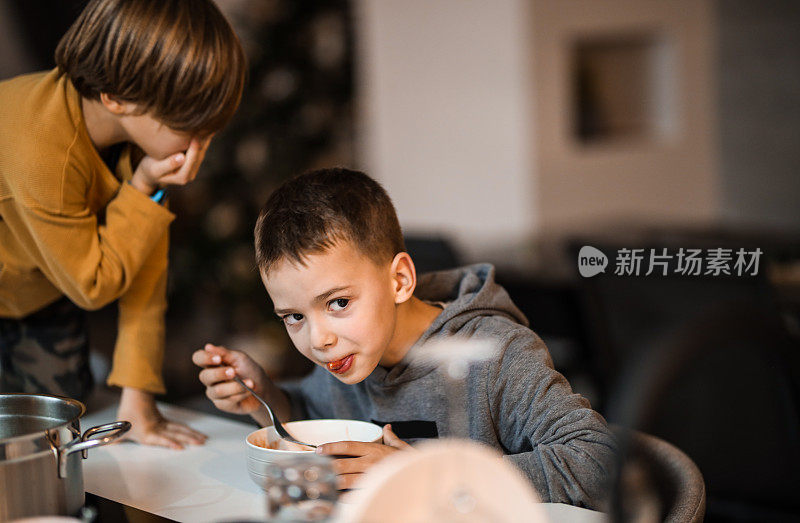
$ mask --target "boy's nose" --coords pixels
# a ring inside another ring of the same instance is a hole
[[[333,347],[336,343],[336,335],[329,329],[328,329],[323,326],[315,326],[312,330],[310,340],[313,348],[320,350],[324,350]]]

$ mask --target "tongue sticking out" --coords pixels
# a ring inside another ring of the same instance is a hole
[[[326,364],[328,371],[335,373],[340,374],[348,371],[352,363],[354,356],[351,354],[342,359],[330,362]]]
[[[344,365],[346,358],[342,358],[344,359],[326,363],[329,370],[334,371],[338,370]]]

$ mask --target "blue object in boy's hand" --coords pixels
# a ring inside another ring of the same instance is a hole
[[[164,189],[160,189],[157,191],[152,195],[149,197],[156,203],[161,204],[165,198],[166,196],[166,190]]]

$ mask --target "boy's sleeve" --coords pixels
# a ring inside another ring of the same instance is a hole
[[[150,253],[137,274],[127,292],[120,297],[118,304],[119,308],[118,333],[114,351],[112,369],[107,381],[108,385],[141,389],[156,394],[162,394],[166,391],[162,374],[162,369],[164,354],[166,296],[169,234],[165,231],[155,248]]]
[[[78,306],[85,309],[97,309],[118,298],[126,292],[154,248],[164,235],[175,215],[126,183],[121,184],[120,189],[104,209],[105,219],[103,224],[99,222],[97,214],[88,207],[85,200],[88,189],[82,176],[74,174],[61,181],[65,187],[51,191],[52,195],[36,191],[36,187],[28,187],[17,201],[22,228],[18,232],[28,237],[25,242],[34,248],[29,252],[49,281]]]
[[[591,408],[588,401],[580,395],[573,393],[566,379],[553,369],[551,360],[543,341],[531,331],[526,329],[514,332],[499,360],[497,366],[493,368],[487,381],[490,409],[502,445],[507,449],[505,458],[517,465],[530,479],[543,501],[564,503],[594,509],[603,509],[607,494],[607,483],[614,466],[616,451],[615,441],[603,418]]]

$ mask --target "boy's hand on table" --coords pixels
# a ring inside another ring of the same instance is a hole
[[[202,141],[193,138],[186,152],[174,154],[164,159],[160,160],[147,156],[142,157],[138,164],[131,180],[131,184],[138,190],[150,196],[159,186],[172,185],[185,185],[194,180],[208,148],[212,137],[208,137]]]
[[[383,444],[348,441],[334,442],[321,445],[316,449],[317,454],[337,456],[354,456],[347,458],[334,459],[333,468],[337,475],[337,489],[349,489],[370,467],[389,455],[400,450],[409,450],[414,448],[396,436],[391,429],[391,425],[386,424],[383,428]]]
[[[131,430],[125,435],[125,439],[147,445],[162,446],[182,451],[185,445],[203,445],[208,437],[182,423],[167,420],[157,409],[154,396],[150,393],[134,388],[124,387],[116,419],[130,421],[132,425]]]
[[[258,410],[262,405],[248,392],[232,379],[236,374],[248,385],[263,397],[268,396],[264,393],[269,380],[259,365],[243,352],[230,350],[224,347],[207,344],[204,349],[196,351],[192,356],[192,361],[202,369],[199,374],[199,379],[206,387],[206,395],[214,404],[218,408],[223,411],[238,414],[250,414]]]

